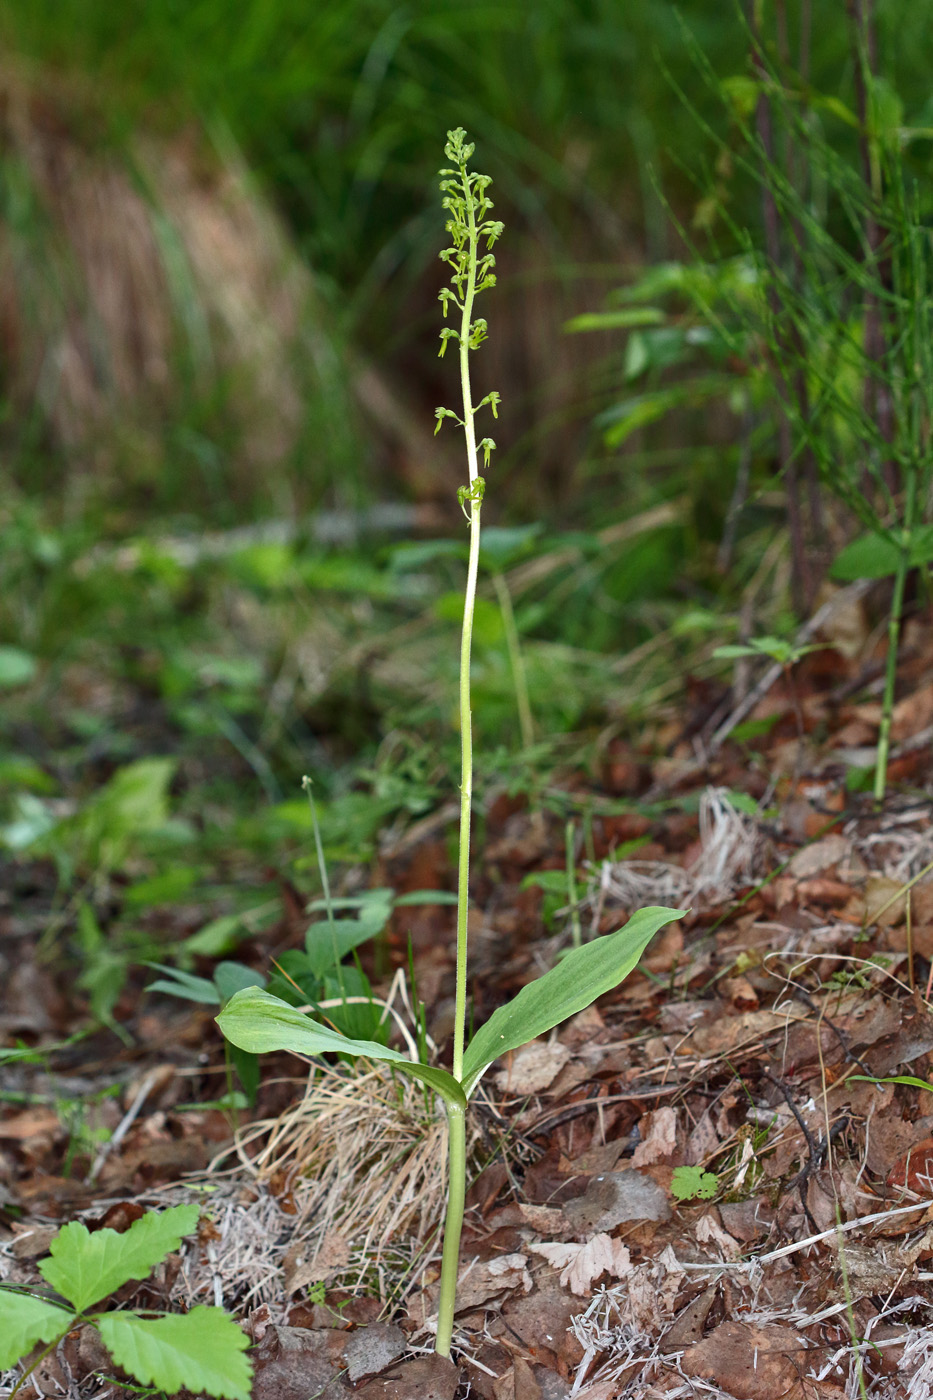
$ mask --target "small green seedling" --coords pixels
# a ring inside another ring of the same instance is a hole
[[[480,512],[486,484],[479,472],[480,457],[487,468],[495,443],[489,438],[476,442],[475,413],[485,405],[495,414],[500,397],[493,392],[473,406],[468,357],[486,338],[487,322],[473,317],[475,295],[496,283],[491,247],[502,231],[501,224],[489,219],[488,177],[467,170],[473,150],[462,127],[449,132],[441,186],[452,244],[440,256],[451,270],[450,285],[439,294],[445,312],[459,312],[460,329],[443,329],[441,354],[452,341],[458,346],[463,407],[462,416],[448,409],[437,409],[437,427],[450,417],[465,431],[470,484],[459,489],[458,499],[470,529],[460,662],[461,798],[459,837],[455,1017],[452,1070],[413,1060],[377,1041],[352,1039],[307,1016],[265,990],[250,987],[236,993],[216,1019],[227,1040],[252,1053],[285,1050],[309,1056],[331,1053],[382,1061],[434,1089],[444,1101],[448,1118],[449,1184],[442,1265],[436,1352],[450,1356],[466,1181],[465,1118],[469,1099],[492,1062],[578,1013],[622,981],[634,969],[655,932],[687,911],[659,907],[639,910],[622,929],[571,950],[556,967],[523,988],[511,1002],[499,1008],[466,1046],[467,990],[467,939],[472,781],[473,775],[470,676],[471,647],[480,547]]]
[[[713,653],[715,659],[734,659],[757,656],[765,656],[786,669],[797,664],[802,657],[814,651],[825,649],[819,644],[796,645],[788,640],[770,636],[752,639],[747,644],[729,644],[717,647]]]
[[[860,1075],[853,1075],[849,1077],[849,1082],[857,1081],[870,1082],[879,1087],[888,1084],[912,1087],[933,1094],[933,1082],[914,1076],[906,1075],[899,1076],[879,1077]]]
[[[769,636],[751,639],[745,644],[727,644],[715,649],[713,656],[718,659],[736,659],[757,656],[766,656],[782,668],[790,691],[799,740],[803,743],[805,732],[804,718],[792,669],[804,656],[815,651],[825,649],[822,644],[796,644],[785,639]]]
[[[0,1286],[0,1370],[11,1368],[40,1344],[46,1344],[25,1370],[9,1395],[13,1398],[42,1361],[75,1326],[88,1325],[96,1329],[115,1363],[144,1385],[172,1395],[184,1389],[232,1400],[250,1400],[251,1365],[244,1353],[249,1340],[226,1311],[200,1304],[186,1314],[141,1314],[128,1310],[101,1312],[95,1307],[130,1280],[142,1280],[198,1226],[198,1206],[185,1205],[143,1215],[124,1234],[105,1227],[92,1233],[79,1221],[67,1225],[51,1240],[50,1257],[37,1265],[47,1284],[65,1303],[7,1286]]]
[[[719,1188],[718,1176],[714,1172],[704,1171],[700,1166],[679,1166],[674,1169],[671,1181],[671,1192],[677,1200],[686,1202],[695,1199],[713,1199]]]

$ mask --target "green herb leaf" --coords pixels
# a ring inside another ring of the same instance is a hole
[[[222,1309],[198,1305],[185,1315],[167,1315],[152,1319],[144,1319],[131,1312],[119,1311],[105,1314],[96,1319],[103,1340],[116,1363],[145,1385],[152,1385],[169,1394],[184,1390],[235,1400],[250,1400],[251,1364],[243,1352],[249,1344],[248,1337]]]
[[[196,1229],[199,1211],[197,1205],[181,1205],[159,1213],[149,1212],[138,1220],[123,1234],[106,1227],[91,1234],[81,1222],[68,1223],[52,1241],[50,1247],[51,1258],[39,1263],[39,1271],[47,1282],[81,1311],[104,1298],[131,1279],[144,1279],[165,1256],[177,1249],[182,1238]]]
[[[465,1109],[466,1099],[459,1083],[445,1070],[411,1061],[397,1051],[371,1040],[354,1040],[328,1028],[278,998],[258,989],[249,988],[235,994],[216,1020],[226,1038],[233,1044],[254,1054],[282,1050],[311,1056],[326,1053],[335,1053],[389,1062],[397,1069],[437,1090],[447,1101]]]
[[[671,1190],[676,1199],[686,1201],[696,1198],[713,1199],[719,1187],[718,1177],[715,1173],[704,1171],[700,1166],[692,1166],[680,1166],[674,1169],[671,1182]]]
[[[660,928],[683,916],[686,910],[650,906],[638,911],[620,931],[599,938],[571,951],[551,970],[522,989],[512,1001],[498,1010],[473,1038],[464,1056],[463,1087],[468,1097],[489,1065],[507,1051],[518,1048],[585,1008],[603,994],[620,983],[635,967],[650,940]]]
[[[40,1342],[50,1342],[66,1332],[73,1323],[75,1313],[29,1294],[15,1292],[7,1287],[0,1287],[0,1370],[8,1369]]]

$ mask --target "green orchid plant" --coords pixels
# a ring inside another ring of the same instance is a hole
[[[495,285],[495,261],[491,248],[502,232],[502,224],[487,217],[493,206],[487,194],[491,178],[468,170],[474,148],[462,127],[449,132],[440,184],[451,243],[440,255],[450,270],[450,285],[439,293],[445,316],[459,312],[459,328],[445,327],[441,332],[441,356],[451,341],[458,346],[463,414],[442,407],[436,411],[437,429],[450,417],[464,430],[470,482],[458,490],[458,499],[469,524],[470,536],[460,656],[461,799],[459,840],[455,1024],[451,1070],[410,1059],[397,1050],[372,1040],[350,1039],[259,988],[249,987],[235,993],[216,1020],[229,1042],[252,1053],[285,1050],[308,1056],[331,1053],[385,1062],[435,1091],[445,1106],[448,1122],[449,1182],[441,1272],[436,1352],[448,1358],[451,1349],[466,1182],[466,1116],[469,1099],[493,1062],[574,1015],[621,982],[634,969],[652,937],[662,927],[681,917],[685,910],[657,907],[638,910],[622,929],[571,950],[554,968],[521,989],[514,999],[498,1009],[466,1044],[467,943],[473,767],[470,674],[472,632],[480,548],[480,516],[486,485],[478,466],[488,467],[495,444],[488,436],[477,443],[475,420],[477,410],[488,406],[496,416],[500,396],[493,392],[473,405],[469,357],[487,338],[487,321],[473,316],[476,296]]]

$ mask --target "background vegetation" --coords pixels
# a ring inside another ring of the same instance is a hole
[[[560,764],[589,760],[636,715],[679,694],[688,668],[701,689],[723,672],[714,644],[792,627],[782,450],[759,347],[760,318],[742,316],[744,258],[766,249],[754,116],[763,63],[807,116],[809,139],[859,180],[867,130],[856,18],[829,0],[755,6],[761,55],[738,7],[546,0],[535,3],[245,0],[234,17],[219,0],[156,0],[126,8],[101,0],[3,0],[0,4],[0,341],[2,345],[0,679],[8,695],[0,725],[5,844],[14,879],[55,908],[51,929],[76,931],[95,1008],[110,1015],[127,961],[158,949],[166,899],[191,932],[212,909],[222,924],[191,952],[221,952],[268,916],[270,868],[307,857],[310,818],[297,783],[309,770],[318,784],[328,853],[349,862],[371,858],[382,834],[437,811],[449,793],[463,536],[455,494],[462,470],[432,429],[434,407],[451,396],[436,354],[440,273],[436,178],[445,130],[462,123],[475,139],[505,226],[493,337],[479,367],[504,400],[476,633],[476,713],[485,778],[560,804],[551,781]],[[889,95],[885,131],[918,131],[904,153],[906,178],[929,182],[933,38],[920,6],[881,0],[872,9],[876,93]],[[823,206],[843,254],[859,248],[857,222],[843,225],[830,193]],[[533,729],[523,722],[515,669],[516,639],[527,675]],[[58,884],[51,896],[30,868],[29,858],[54,859]]]

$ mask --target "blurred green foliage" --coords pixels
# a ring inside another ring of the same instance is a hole
[[[622,226],[646,231],[660,253],[661,217],[647,168],[693,164],[704,148],[692,114],[674,98],[671,80],[698,94],[695,68],[677,8],[670,0],[621,7],[613,0],[462,0],[456,5],[437,0],[358,0],[309,6],[304,0],[243,0],[233,21],[224,0],[152,0],[126,7],[99,0],[3,0],[0,27],[5,47],[93,83],[112,137],[141,122],[169,132],[196,116],[239,142],[259,179],[276,193],[317,270],[341,287],[357,314],[391,324],[399,303],[377,310],[382,287],[412,255],[419,266],[434,259],[431,209],[437,133],[461,123],[483,144],[511,224],[543,225],[559,240],[586,224],[616,241]],[[876,13],[886,70],[918,122],[928,105],[933,40],[921,8],[883,0]],[[725,80],[745,72],[747,45],[739,8],[704,0],[685,11],[686,28],[715,71]],[[851,79],[851,43],[843,13],[832,0],[816,0],[812,7],[812,81],[829,92]]]
[[[10,68],[34,66],[49,94],[74,92],[82,143],[125,155],[138,135],[193,138],[206,163],[232,149],[279,208],[327,306],[330,363],[292,454],[313,501],[356,471],[379,496],[419,492],[398,474],[377,479],[347,387],[358,348],[408,381],[428,434],[434,405],[438,268],[435,197],[438,133],[462,123],[480,143],[511,231],[490,363],[503,392],[502,494],[527,528],[487,532],[475,636],[474,705],[481,782],[544,799],[555,770],[591,759],[589,740],[678,695],[684,675],[718,676],[712,647],[736,631],[737,601],[771,547],[783,508],[756,488],[772,478],[767,435],[754,418],[771,387],[717,324],[762,294],[737,227],[757,236],[759,189],[728,157],[738,110],[749,114],[748,39],[738,7],[694,0],[682,20],[669,0],[525,0],[243,1],[234,12],[220,0],[0,0],[0,37]],[[310,822],[299,779],[309,771],[320,786],[325,852],[334,863],[366,864],[393,834],[439,810],[454,792],[457,645],[465,543],[451,492],[451,538],[381,539],[331,549],[304,539],[247,543],[222,558],[183,558],[162,530],[197,536],[208,501],[214,523],[227,524],[232,384],[203,395],[193,378],[151,461],[129,444],[133,488],[93,496],[87,474],[69,495],[46,469],[48,445],[33,420],[12,425],[25,468],[0,491],[0,863],[32,900],[30,862],[52,886],[46,934],[71,937],[92,1014],[113,1021],[131,961],[175,961],[184,971],[229,954],[282,915],[281,879],[314,883]],[[878,0],[880,63],[912,126],[933,128],[933,32],[923,7]],[[811,74],[817,111],[844,159],[857,161],[857,136],[832,103],[852,98],[852,39],[837,0],[813,0]],[[523,749],[496,571],[507,580],[539,743]],[[758,464],[726,573],[717,555],[745,445]],[[246,506],[289,515],[295,504],[278,465],[252,474]],[[599,332],[571,399],[552,402],[551,360],[573,367],[586,339],[561,331]],[[40,218],[8,161],[0,196],[19,233]],[[670,213],[699,244],[723,206],[715,255],[689,263]],[[887,573],[884,540],[868,539],[839,568]],[[784,594],[761,606],[761,631],[787,631]],[[929,141],[910,148],[912,172],[929,176]],[[643,528],[615,535],[612,527],[660,510]],[[529,343],[538,357],[511,364]]]

